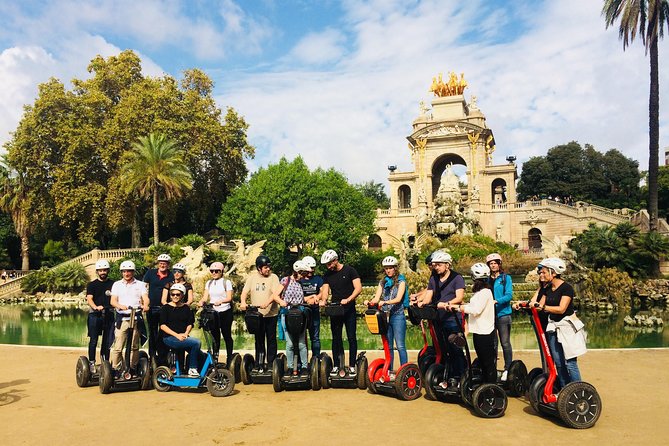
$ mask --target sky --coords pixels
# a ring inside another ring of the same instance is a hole
[[[614,147],[639,162],[642,171],[648,167],[648,116],[649,60],[640,41],[623,50],[616,28],[606,29],[601,13],[602,1],[553,0],[369,0],[290,0],[150,1],[146,0],[34,1],[0,0],[0,145],[9,140],[22,115],[24,105],[34,102],[38,85],[55,76],[68,84],[71,79],[88,77],[86,66],[97,55],[108,57],[130,48],[141,55],[144,75],[181,77],[184,69],[201,68],[215,81],[214,96],[220,108],[233,107],[249,122],[248,139],[256,148],[256,157],[248,162],[251,171],[281,159],[302,156],[310,167],[336,168],[356,183],[370,180],[387,184],[387,165],[397,165],[399,171],[412,171],[406,137],[412,133],[411,123],[419,114],[419,102],[431,103],[430,83],[437,73],[464,72],[469,86],[464,92],[468,102],[474,94],[498,145],[493,160],[500,165],[508,155],[516,156],[519,169],[529,157],[545,155],[549,148],[575,140],[604,152]],[[669,37],[660,42],[660,143],[661,165],[665,147],[669,146],[669,70],[663,59],[669,57]]]

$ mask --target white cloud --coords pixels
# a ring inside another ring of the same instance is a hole
[[[303,63],[310,64],[315,64],[334,63],[339,61],[345,51],[344,47],[345,37],[341,32],[333,29],[327,29],[322,32],[316,33],[311,33],[302,38],[292,50],[287,58],[287,62],[296,60]]]

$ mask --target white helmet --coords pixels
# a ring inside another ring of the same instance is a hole
[[[135,265],[133,261],[128,260],[123,262],[122,262],[119,267],[120,271],[129,270],[135,271],[136,269]]]
[[[185,274],[186,270],[186,266],[185,265],[181,263],[176,263],[178,264],[173,265],[172,269],[175,270],[180,270],[184,272]]]
[[[499,253],[492,253],[486,256],[486,264],[488,264],[492,261],[498,261],[500,264],[502,261],[502,259]]]
[[[435,251],[432,255],[431,263],[447,263],[452,264],[453,260],[450,254],[446,252],[442,251]]]
[[[108,261],[105,259],[99,259],[95,264],[95,269],[97,270],[106,269],[110,269],[110,265]]]
[[[170,258],[169,254],[163,253],[158,256],[157,259],[158,262],[164,261],[165,262],[171,262],[171,256]]]
[[[321,264],[325,264],[329,263],[334,260],[338,259],[338,255],[336,251],[329,249],[331,250],[327,250],[322,254],[321,259]]]
[[[387,266],[397,266],[398,264],[398,259],[392,256],[386,256],[382,261],[382,266],[386,267]]]
[[[566,266],[565,262],[561,259],[556,257],[547,258],[542,260],[539,265],[541,267],[545,267],[554,270],[557,275],[563,274],[566,270]]]
[[[293,271],[297,272],[301,271],[305,271],[305,266],[302,260],[298,260],[293,263]]]
[[[472,279],[484,279],[490,277],[490,268],[486,264],[482,263],[477,263],[471,266],[471,273]]]
[[[314,268],[317,266],[316,260],[311,256],[305,256],[302,260],[305,264],[307,266],[313,269]]]
[[[175,283],[170,287],[170,291],[175,291],[173,290],[180,291],[184,296],[186,293],[186,289],[184,285],[180,283]]]

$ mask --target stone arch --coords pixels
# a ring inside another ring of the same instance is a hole
[[[405,184],[398,187],[398,209],[408,209],[412,208],[411,193],[411,187]]]
[[[496,204],[502,204],[507,202],[507,185],[505,180],[501,178],[496,178],[491,184],[491,203]]]
[[[382,249],[382,238],[377,234],[373,234],[368,237],[368,249],[376,251]]]
[[[452,153],[447,153],[436,158],[432,166],[432,199],[434,200],[439,189],[442,175],[449,164],[467,166],[466,161],[459,155]]]
[[[528,232],[528,246],[529,250],[534,251],[538,251],[542,250],[542,238],[541,240],[542,231],[537,228],[531,228]]]

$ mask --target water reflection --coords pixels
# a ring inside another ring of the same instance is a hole
[[[75,303],[47,303],[42,304],[16,304],[0,305],[0,343],[10,344],[82,347],[87,345],[86,328],[87,309]],[[669,328],[662,328],[655,330],[644,330],[625,327],[623,323],[624,315],[620,314],[602,315],[595,313],[590,314],[581,312],[579,315],[586,325],[588,332],[588,348],[632,348],[669,347]],[[536,341],[527,317],[523,315],[514,315],[512,334],[512,345],[517,349],[536,349]],[[253,337],[246,333],[242,314],[234,316],[233,334],[236,349],[252,350],[254,345]],[[359,350],[373,350],[382,348],[380,337],[369,333],[361,317],[357,329]],[[408,323],[406,343],[408,349],[420,349],[424,341],[419,328]],[[322,317],[321,330],[322,349],[330,351],[332,338],[329,321],[326,317]],[[203,339],[200,329],[194,329],[193,334]],[[286,342],[279,340],[279,348],[284,350]],[[664,320],[669,320],[669,313],[660,313]]]

